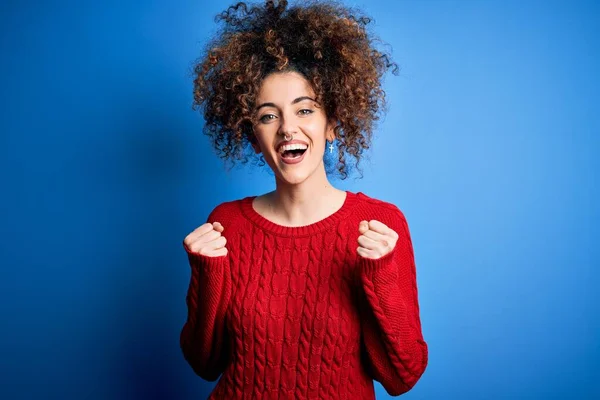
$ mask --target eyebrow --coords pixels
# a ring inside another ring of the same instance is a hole
[[[291,102],[292,105],[300,102],[304,100],[309,100],[317,102],[314,99],[308,96],[302,96],[295,99]],[[260,108],[268,106],[272,107],[276,107],[275,103],[267,102],[256,107],[255,111],[258,111]]]

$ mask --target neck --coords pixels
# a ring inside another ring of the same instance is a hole
[[[271,207],[271,212],[276,215],[289,226],[300,226],[309,224],[319,220],[329,215],[334,211],[338,209],[343,199],[342,195],[344,191],[337,189],[331,185],[328,179],[323,164],[313,174],[302,182],[297,184],[291,184],[276,177],[276,190],[268,194],[269,200]]]

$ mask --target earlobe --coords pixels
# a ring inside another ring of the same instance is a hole
[[[335,133],[332,129],[330,133],[329,133],[327,138],[329,142],[333,143],[335,140]]]

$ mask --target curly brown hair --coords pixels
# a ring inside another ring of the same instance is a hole
[[[261,6],[239,2],[215,17],[215,22],[224,21],[224,25],[207,44],[202,57],[193,65],[194,87],[193,110],[203,108],[205,122],[204,133],[210,137],[219,157],[227,161],[246,163],[249,158],[255,158],[251,146],[254,141],[253,127],[255,123],[254,105],[263,79],[272,72],[296,71],[303,75],[312,86],[318,103],[323,105],[327,118],[337,121],[335,132],[338,145],[337,169],[343,179],[347,178],[348,168],[346,154],[353,156],[357,167],[364,150],[370,147],[374,123],[386,109],[385,93],[381,86],[384,73],[391,68],[396,76],[399,69],[388,54],[375,48],[375,43],[380,41],[366,29],[371,20],[360,11],[332,1],[312,1],[288,8],[288,0],[267,1]],[[265,162],[260,155],[261,165]]]

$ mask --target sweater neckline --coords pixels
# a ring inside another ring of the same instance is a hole
[[[253,206],[253,201],[258,196],[250,196],[246,197],[241,200],[241,207],[244,215],[253,223],[260,228],[270,232],[279,236],[291,236],[296,237],[313,235],[326,229],[336,224],[347,216],[357,202],[360,192],[355,193],[345,190],[346,194],[345,200],[340,208],[325,218],[311,224],[302,226],[286,226],[275,223],[258,213]]]

